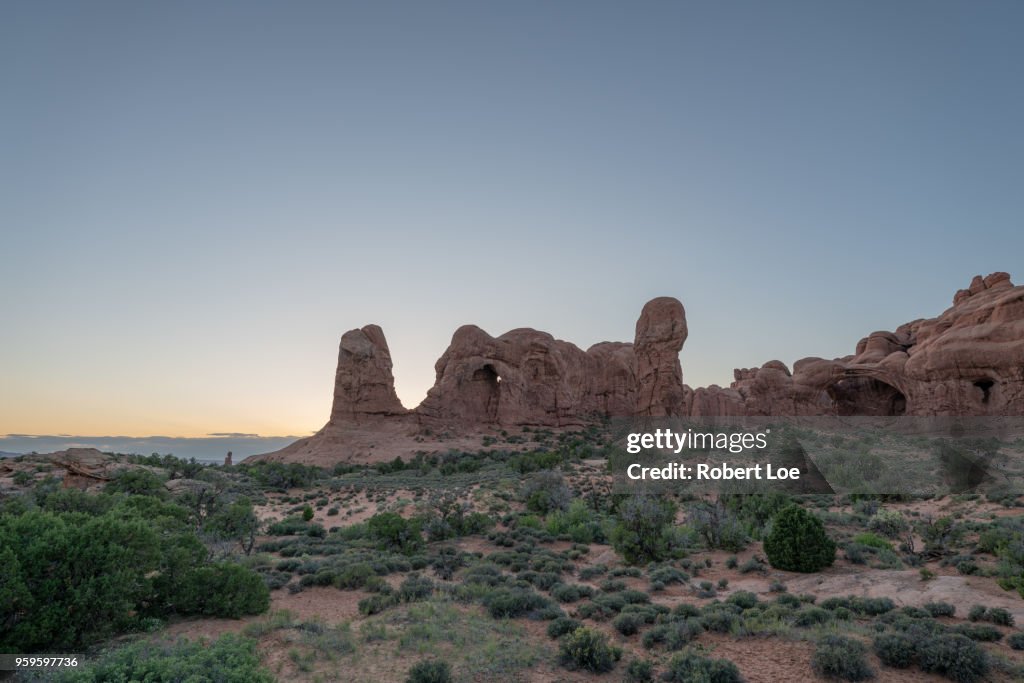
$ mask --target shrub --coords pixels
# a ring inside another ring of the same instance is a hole
[[[648,683],[653,681],[653,665],[650,661],[634,659],[627,666],[625,676],[626,683]]]
[[[807,627],[828,622],[833,617],[833,613],[821,607],[810,606],[799,611],[793,616],[793,625],[799,627]]]
[[[984,642],[994,642],[1002,639],[1002,634],[999,630],[992,626],[980,624],[959,624],[952,628],[952,632],[961,634],[975,641]]]
[[[1015,632],[1007,637],[1006,643],[1014,650],[1024,650],[1024,632]]]
[[[635,495],[626,499],[621,505],[618,512],[618,521],[612,531],[611,538],[613,547],[628,563],[638,564],[667,559],[675,551],[673,533],[676,509],[672,502],[659,496]]]
[[[989,667],[987,655],[977,643],[962,635],[956,634],[944,634],[935,636],[919,643],[917,650],[921,669],[927,672],[937,673],[960,683],[972,683],[983,678],[987,672]]]
[[[567,510],[572,500],[572,492],[565,483],[561,473],[550,469],[536,472],[527,480],[522,489],[522,496],[529,511],[544,515],[552,512]]]
[[[721,500],[714,503],[704,502],[696,503],[689,508],[688,515],[688,522],[691,527],[703,540],[709,549],[722,549],[732,552],[737,552],[745,548],[749,540],[743,526],[733,513],[727,509]]]
[[[412,666],[409,671],[406,683],[450,683],[452,679],[450,667],[447,662],[436,660],[423,660]]]
[[[275,677],[261,666],[254,640],[226,635],[211,643],[200,641],[191,642],[183,640],[169,645],[144,641],[109,651],[96,659],[90,659],[86,662],[79,661],[80,667],[67,677],[77,683],[98,683],[110,681],[243,681],[254,683],[273,683]]]
[[[262,613],[268,609],[270,603],[269,590],[260,575],[242,566],[231,563],[220,563],[195,569],[185,576],[179,593],[176,597],[176,608],[179,613],[233,618]]]
[[[874,533],[868,532],[855,535],[853,539],[853,543],[872,548],[879,549],[892,550],[892,544],[884,538]]]
[[[740,566],[739,569],[740,573],[745,574],[755,571],[762,572],[766,570],[764,563],[757,557],[751,557]]]
[[[547,631],[548,636],[552,638],[559,638],[568,633],[571,633],[583,626],[582,622],[566,617],[560,617],[553,620],[548,624]]]
[[[406,520],[396,513],[390,512],[376,514],[368,520],[367,528],[371,535],[386,549],[395,550],[406,553],[411,553],[420,548],[423,542],[420,527],[418,521]]]
[[[550,591],[553,598],[562,603],[572,603],[577,601],[584,597],[589,597],[593,594],[593,590],[588,586],[576,584],[555,584]]]
[[[489,613],[494,618],[513,618],[522,616],[532,611],[542,609],[550,604],[547,599],[531,590],[499,588],[485,597],[483,602]]]
[[[435,587],[433,582],[428,578],[415,573],[406,578],[402,583],[398,591],[398,596],[402,602],[412,602],[427,599],[433,592]]]
[[[668,651],[679,651],[705,631],[704,630],[701,620],[694,618],[685,619],[659,625],[650,631],[646,633],[642,641],[644,647],[650,648],[659,643],[664,643]]]
[[[873,649],[881,661],[888,666],[896,668],[907,668],[913,663],[915,652],[915,642],[911,637],[903,633],[887,633],[876,636],[873,643]]]
[[[702,656],[692,652],[684,652],[674,656],[669,660],[665,672],[661,675],[661,680],[670,683],[742,683],[743,679],[734,663],[725,659],[715,659]]]
[[[121,471],[103,488],[106,493],[120,493],[151,496],[162,498],[166,498],[167,494],[163,479],[155,473],[145,469],[126,469]]]
[[[741,621],[739,614],[740,609],[736,606],[724,603],[713,603],[706,606],[702,613],[701,620],[705,628],[710,631],[722,633],[729,633],[735,627],[739,625]]]
[[[596,673],[602,673],[612,670],[621,656],[621,649],[608,645],[608,638],[604,634],[585,627],[581,627],[561,639],[559,657],[562,664],[571,669],[583,669]]]
[[[726,600],[727,603],[736,605],[743,609],[749,609],[758,604],[758,598],[754,593],[749,591],[738,591],[730,595]]]
[[[314,516],[314,511],[312,507],[308,504],[303,507],[302,515],[302,519],[307,522],[311,521]]]
[[[874,674],[867,663],[865,646],[859,641],[842,636],[834,635],[829,635],[819,640],[812,658],[812,669],[820,675],[851,681],[860,681],[872,678]]]
[[[612,625],[618,632],[625,636],[635,635],[644,622],[643,616],[636,613],[621,613],[613,620]]]
[[[816,516],[796,505],[790,505],[779,512],[774,519],[772,529],[764,543],[764,550],[772,566],[778,569],[808,573],[818,571],[833,564],[836,548],[835,543],[827,536],[822,523]]]
[[[872,531],[890,538],[896,538],[910,527],[899,511],[893,510],[880,510],[871,517],[868,522],[868,528]]]
[[[365,616],[376,614],[396,605],[398,601],[397,597],[391,594],[376,594],[360,600],[358,604],[359,612]]]
[[[948,603],[940,602],[935,603],[928,603],[924,605],[924,609],[933,617],[952,617],[955,613],[955,606]]]
[[[986,619],[994,624],[1003,626],[1012,627],[1015,623],[1013,615],[1007,610],[1003,608],[990,608],[986,614]]]

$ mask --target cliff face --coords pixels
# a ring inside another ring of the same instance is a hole
[[[330,422],[357,420],[364,416],[379,415],[400,415],[406,412],[395,391],[390,352],[382,330],[378,325],[368,325],[362,328],[350,330],[341,337]]]
[[[1024,287],[1014,287],[1007,273],[994,273],[985,278],[975,277],[969,289],[958,291],[952,306],[936,318],[911,321],[893,331],[874,332],[856,344],[855,354],[838,359],[805,358],[795,363],[792,374],[781,362],[772,361],[757,369],[736,369],[735,380],[727,390],[717,387],[688,391],[688,414],[703,415],[725,414],[776,415],[1024,415]]]
[[[604,417],[713,416],[718,415],[1024,415],[1024,287],[1015,287],[1005,272],[975,279],[955,295],[953,306],[936,318],[912,321],[891,332],[874,332],[857,344],[854,354],[838,359],[806,358],[796,362],[791,372],[781,361],[769,361],[759,368],[735,370],[731,386],[692,389],[683,383],[679,354],[688,335],[684,306],[673,297],[656,298],[645,305],[638,320],[633,343],[602,342],[584,350],[543,332],[523,327],[494,338],[473,324],[459,328],[435,366],[436,380],[420,407],[406,411],[395,394],[391,357],[382,330],[374,324],[344,333],[341,340],[331,417],[322,431],[278,453],[283,456],[342,448],[357,426],[369,441],[373,434],[394,433],[400,424],[406,435],[433,425],[465,431],[482,428],[520,426],[577,426]]]

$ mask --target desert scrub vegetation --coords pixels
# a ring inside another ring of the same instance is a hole
[[[80,648],[124,632],[152,629],[171,614],[195,614],[234,617],[266,611],[270,594],[260,575],[231,561],[210,562],[213,553],[196,532],[197,521],[188,508],[158,496],[117,493],[88,494],[45,482],[30,495],[5,500],[0,515],[0,561],[4,562],[4,584],[0,596],[0,646],[11,653]]]
[[[423,660],[413,665],[409,671],[406,683],[452,683],[451,666],[446,662],[439,660]]]
[[[581,627],[561,638],[559,642],[559,661],[568,669],[582,669],[595,673],[604,673],[612,670],[621,657],[621,649],[609,644],[608,638],[605,634],[585,627]]]
[[[867,663],[866,654],[867,650],[863,643],[852,638],[838,635],[826,635],[817,642],[812,659],[812,668],[818,674],[826,677],[849,681],[861,681],[873,678],[874,673]]]
[[[165,645],[143,641],[123,647],[105,651],[97,657],[91,657],[76,670],[58,673],[48,679],[60,683],[104,683],[110,681],[222,681],[233,683],[274,683],[275,677],[260,664],[255,640],[226,635],[213,642],[181,640],[173,644]]]
[[[616,513],[617,520],[611,534],[611,542],[617,553],[621,555],[626,562],[632,564],[644,564],[663,560],[681,555],[687,544],[674,525],[677,507],[671,500],[657,496],[634,495],[627,498],[621,502]]]
[[[669,660],[660,680],[669,683],[694,683],[698,682],[717,683],[742,683],[743,679],[734,663],[725,659],[710,658],[692,651],[685,651],[674,656]]]
[[[790,505],[778,512],[774,518],[771,531],[764,541],[764,550],[772,566],[778,569],[808,573],[815,572],[832,565],[837,545],[828,536],[821,521],[813,514],[796,505]]]

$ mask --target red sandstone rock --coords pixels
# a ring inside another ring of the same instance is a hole
[[[388,346],[382,330],[378,325],[368,325],[362,328],[350,330],[341,337],[335,383],[334,397],[330,421],[357,420],[361,415],[399,415],[406,412],[395,392],[392,370],[393,365]]]
[[[683,410],[683,383],[679,354],[688,335],[684,307],[678,300],[670,297],[659,297],[648,302],[643,308],[635,329],[634,352],[637,362],[637,383],[638,397],[635,414],[654,417],[681,415]]]
[[[283,456],[339,449],[351,442],[354,424],[371,422],[379,432],[413,430],[433,422],[460,428],[527,425],[560,426],[582,425],[597,418],[622,416],[841,415],[1024,415],[1024,287],[1014,287],[1006,272],[974,277],[969,287],[955,293],[953,306],[936,318],[916,320],[898,327],[895,332],[877,331],[857,343],[854,355],[834,360],[807,357],[794,363],[792,373],[781,361],[769,361],[759,368],[735,370],[732,386],[691,389],[683,385],[679,354],[688,334],[684,308],[675,298],[657,298],[645,305],[637,323],[634,344],[603,342],[584,351],[547,333],[522,327],[495,338],[472,324],[459,328],[436,365],[436,380],[423,403],[413,411],[405,411],[395,394],[390,353],[382,331],[375,324],[345,333],[341,342],[331,418],[322,431],[279,452]]]

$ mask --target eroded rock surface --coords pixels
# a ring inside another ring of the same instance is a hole
[[[646,303],[637,321],[634,343],[602,342],[585,350],[544,332],[521,327],[496,337],[471,324],[459,328],[435,366],[436,382],[419,408],[405,410],[395,393],[391,358],[383,332],[374,324],[342,335],[331,418],[322,431],[277,453],[282,456],[339,451],[356,438],[352,434],[395,433],[408,440],[428,432],[516,426],[575,426],[610,417],[712,416],[917,415],[1024,415],[1024,287],[1014,287],[1007,272],[976,277],[953,297],[953,306],[935,318],[914,320],[891,331],[875,331],[857,343],[853,354],[839,359],[805,358],[795,362],[792,369],[775,359],[757,368],[737,369],[730,387],[690,388],[684,384],[679,354],[689,334],[683,304],[665,296]]]
[[[378,325],[368,325],[362,328],[350,330],[341,337],[330,421],[358,420],[362,415],[399,415],[406,412],[394,390],[393,365],[389,349],[382,330]]]
[[[923,415],[1024,415],[1024,287],[1014,287],[1007,273],[1000,272],[974,278],[968,288],[956,292],[952,306],[936,318],[915,320],[892,331],[878,331],[859,341],[853,355],[833,360],[808,358],[795,362],[792,374],[776,360],[756,369],[737,370],[730,389],[712,388],[688,392],[688,415],[730,414],[740,409],[743,414],[777,416],[790,415]]]

